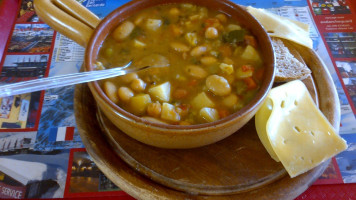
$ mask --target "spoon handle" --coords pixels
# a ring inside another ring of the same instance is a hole
[[[104,79],[118,76],[148,68],[147,66],[139,68],[125,69],[130,63],[122,67],[113,68],[104,70],[83,72],[76,73],[56,76],[44,78],[37,79],[15,83],[0,86],[0,98],[10,96],[27,93],[54,88],[77,84],[89,82]]]

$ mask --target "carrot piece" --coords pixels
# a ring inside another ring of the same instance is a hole
[[[188,82],[188,86],[196,86],[198,83],[199,82],[195,79],[193,79]]]
[[[251,77],[247,77],[249,78],[244,78],[243,80],[247,86],[247,89],[250,90],[255,89],[257,88],[257,84],[253,78]]]
[[[189,92],[185,89],[176,89],[173,93],[173,97],[177,99],[182,99],[186,97],[188,93]]]
[[[242,67],[242,71],[245,72],[253,71],[252,72],[254,71],[254,67],[251,65],[243,65]]]
[[[245,35],[244,38],[247,44],[253,46],[255,48],[259,47],[257,45],[257,41],[254,36],[249,35]]]
[[[223,57],[230,57],[232,54],[232,50],[229,45],[224,45],[220,47],[219,46],[219,50]]]
[[[218,112],[220,118],[222,118],[227,117],[230,113],[228,110],[224,109],[219,109]]]
[[[209,18],[205,20],[205,29],[207,29],[209,27],[213,27],[217,28],[220,24],[220,21],[218,19],[214,18]]]

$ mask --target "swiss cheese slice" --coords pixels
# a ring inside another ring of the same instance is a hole
[[[324,161],[334,156],[347,148],[347,144],[336,132],[333,127],[315,104],[306,87],[301,81],[295,80],[272,89],[266,100],[255,116],[255,120],[257,132],[263,144],[273,159],[281,162],[291,177],[297,176],[317,166]]]
[[[301,22],[282,17],[267,11],[263,9],[253,8],[255,7],[247,6],[247,11],[255,17],[259,21],[269,34],[270,36],[277,37],[289,40],[297,43],[307,47],[311,49],[313,48],[313,42],[309,36],[309,25],[305,24]]]

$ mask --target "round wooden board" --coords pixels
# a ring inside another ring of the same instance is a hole
[[[253,120],[232,136],[214,144],[199,148],[183,150],[169,150],[152,147],[138,142],[127,136],[114,126],[103,116],[98,111],[87,85],[77,85],[75,91],[75,112],[78,129],[86,149],[102,172],[113,182],[129,194],[138,199],[264,199],[294,199],[303,192],[322,174],[329,162],[325,162],[310,171],[292,179],[287,175],[281,164],[272,160],[262,145],[256,133]],[[312,95],[318,99],[319,107],[332,124],[338,130],[340,118],[340,113],[337,94],[332,80],[325,67],[313,50],[300,46],[295,46],[307,65],[313,72],[313,76],[304,81]]]

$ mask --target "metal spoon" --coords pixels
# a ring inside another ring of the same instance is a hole
[[[121,67],[119,67],[108,69],[95,71],[83,72],[76,73],[64,75],[50,77],[37,79],[28,81],[26,81],[0,86],[0,98],[10,96],[27,93],[54,88],[77,84],[89,82],[109,78],[119,76],[149,68],[150,66],[137,67],[125,69],[130,66],[132,62],[130,61],[129,63]]]

